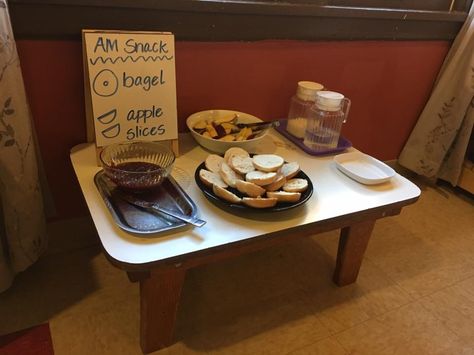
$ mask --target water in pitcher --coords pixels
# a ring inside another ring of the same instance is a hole
[[[318,91],[315,104],[312,106],[306,128],[304,140],[304,144],[313,151],[324,151],[336,148],[338,143],[342,125],[346,120],[350,104],[350,100],[344,97],[342,94],[330,91]]]

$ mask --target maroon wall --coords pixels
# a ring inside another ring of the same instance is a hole
[[[286,117],[289,99],[294,93],[298,80],[318,81],[333,90],[341,92],[352,100],[351,112],[343,133],[357,148],[382,160],[396,159],[429,95],[438,71],[449,48],[449,42],[437,41],[390,42],[386,41],[323,42],[290,41],[260,41],[256,42],[176,42],[177,99],[180,131],[185,131],[185,118],[193,112],[213,108],[233,109],[250,113],[265,119]],[[85,214],[86,210],[69,159],[69,148],[86,140],[85,127],[81,42],[71,41],[43,41],[21,40],[17,42],[26,87],[36,127],[47,176],[60,219]]]

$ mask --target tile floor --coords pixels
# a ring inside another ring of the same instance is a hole
[[[474,197],[444,185],[433,186],[419,183],[423,191],[419,201],[403,210],[401,215],[380,220],[376,225],[357,283],[343,288],[336,287],[331,281],[338,236],[335,231],[239,258],[194,269],[188,272],[182,295],[176,330],[176,344],[155,354],[331,354],[418,354],[474,354]],[[140,354],[138,321],[138,285],[130,283],[124,273],[110,265],[102,254],[89,218],[50,224],[51,246],[47,255],[27,271],[18,276],[12,288],[0,296],[0,335],[49,321],[56,355],[87,354]]]

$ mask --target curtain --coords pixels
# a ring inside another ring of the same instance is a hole
[[[1,201],[0,230],[0,292],[8,288],[11,284],[16,273],[24,270],[37,260],[46,247],[46,232],[42,196],[38,175],[38,168],[31,116],[27,102],[19,61],[8,12],[6,1],[0,0],[0,197]]]
[[[440,178],[456,186],[461,172],[474,121],[474,6],[472,6],[468,17],[453,43],[440,71],[433,91],[427,103],[399,157],[399,163],[420,175],[435,179]]]

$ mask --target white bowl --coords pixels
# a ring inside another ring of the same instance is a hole
[[[195,140],[202,146],[208,150],[216,153],[223,154],[228,149],[232,147],[240,147],[251,153],[253,153],[262,139],[268,132],[268,130],[255,138],[242,141],[234,141],[230,142],[222,141],[206,137],[193,130],[194,125],[201,120],[213,120],[234,114],[238,114],[239,118],[238,123],[246,123],[261,122],[262,120],[254,116],[244,113],[236,111],[215,109],[216,110],[208,110],[195,113],[189,116],[186,121],[187,126]]]

